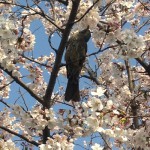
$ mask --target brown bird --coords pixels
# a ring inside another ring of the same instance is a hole
[[[91,36],[91,34],[88,26],[87,29],[85,29],[79,32],[73,34],[70,38],[67,45],[66,50],[65,59],[66,63],[67,75],[68,81],[65,94],[65,100],[68,101],[72,100],[72,101],[76,102],[80,101],[79,86],[79,75],[83,66],[84,61],[85,61],[87,49],[87,43],[89,40]]]

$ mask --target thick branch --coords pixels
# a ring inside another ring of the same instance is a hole
[[[69,34],[70,34],[71,29],[73,25],[73,23],[76,17],[77,11],[79,6],[80,0],[75,0],[77,1],[73,1],[72,9],[70,14],[68,22],[62,36],[62,39],[59,46],[56,57],[53,69],[51,75],[48,85],[44,98],[45,105],[44,106],[49,109],[51,106],[50,101],[51,103],[51,98],[52,94],[56,81],[57,76],[60,66],[60,65],[64,51],[64,49],[65,49]],[[50,132],[48,128],[47,126],[43,131],[43,143],[47,143],[46,142],[48,136],[49,138]]]
[[[129,87],[131,94],[134,90],[134,83],[132,74],[129,62],[128,60],[125,60],[125,63],[127,71],[128,77]],[[134,98],[131,102],[131,108],[132,114],[133,116],[137,116],[138,110],[138,105],[135,99]],[[138,118],[136,117],[134,117],[133,120],[133,124],[135,129],[137,129],[139,126]]]
[[[68,0],[64,1],[66,0],[56,0],[59,2],[67,6],[68,4]]]
[[[133,77],[131,71],[130,65],[128,60],[125,60],[126,70],[127,68],[128,79],[130,92],[132,93],[134,89],[134,84]]]
[[[1,126],[0,127],[0,128],[12,134],[17,136],[18,137],[19,137],[24,140],[27,141],[27,142],[32,144],[36,146],[38,146],[40,145],[36,142],[32,140],[30,140],[24,136],[13,131],[5,127]]]
[[[48,85],[44,99],[45,103],[45,107],[50,108],[50,101],[52,94],[55,84],[57,76],[60,66],[61,61],[63,54],[68,38],[69,35],[75,19],[77,12],[80,0],[77,0],[73,2],[73,4],[69,19],[63,34],[62,37],[62,39],[59,46],[57,53],[56,58],[53,69],[51,75]]]
[[[17,83],[23,88],[34,98],[40,103],[43,105],[44,103],[45,102],[41,99],[43,98],[41,98],[32,91],[28,86],[17,77],[15,77],[11,74],[13,73],[11,72],[6,69],[4,69],[1,65],[0,68],[1,69],[6,72],[10,77],[11,75],[11,79],[12,77],[16,83]]]
[[[148,65],[148,64],[144,62],[145,61],[141,59],[143,58],[136,58],[136,59],[138,62],[145,70],[148,74],[150,77],[150,65]]]

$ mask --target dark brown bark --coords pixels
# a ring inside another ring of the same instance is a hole
[[[77,12],[79,6],[80,0],[75,0],[77,1],[73,1],[72,9],[69,17],[68,22],[62,36],[62,39],[59,46],[56,57],[53,69],[51,73],[51,74],[48,85],[44,98],[44,108],[45,108],[49,109],[51,106],[51,98],[52,94],[56,81],[57,76],[60,66],[61,62],[65,47],[66,47],[66,45],[68,38],[69,35],[73,25],[73,23],[75,20]],[[46,143],[47,138],[50,136],[50,132],[47,126],[43,131],[43,143]]]

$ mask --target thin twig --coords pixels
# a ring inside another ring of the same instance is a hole
[[[10,106],[5,102],[1,99],[0,98],[0,102],[1,102],[5,105],[10,108]]]
[[[51,35],[50,33],[48,40],[49,44],[52,49],[53,51],[54,49],[54,51],[57,55],[57,49],[53,47],[51,41],[51,37],[53,33]]]
[[[37,61],[35,61],[35,60],[24,55],[21,55],[22,57],[32,62],[34,62],[42,66],[47,67],[52,67],[46,64],[42,63],[41,63]]]
[[[145,9],[150,11],[150,9],[146,6],[139,0],[138,0]]]
[[[108,149],[112,150],[112,149],[107,142],[101,133],[99,133],[103,140]]]
[[[149,119],[150,115],[139,115],[137,116],[125,116],[125,118],[143,118],[148,117]]]
[[[101,15],[103,16],[106,11],[112,5],[112,3],[114,3],[116,0],[113,0],[110,2],[105,7],[101,9],[100,12],[102,12],[102,14]],[[103,12],[102,11],[103,11]]]
[[[1,87],[0,88],[0,92],[2,90],[7,86],[13,83],[14,81],[13,79],[12,81],[8,83]]]
[[[23,95],[19,87],[19,92],[22,98],[27,111],[28,111],[28,107],[27,106]]]
[[[15,3],[4,2],[0,2],[0,4],[5,4],[17,6],[22,8],[26,10],[30,10],[34,11],[34,12],[42,17],[48,21],[53,25],[61,32],[63,32],[63,30],[58,26],[56,25],[58,24],[54,24],[56,23],[52,21],[52,18],[51,18],[43,12],[44,11],[42,9],[38,8],[41,10],[42,10],[41,12],[39,12],[32,8],[32,6],[26,6]],[[37,3],[36,5],[38,6]]]
[[[146,24],[150,22],[150,19],[146,20],[148,21],[143,22],[143,24],[135,31],[136,33],[140,31]]]
[[[82,20],[86,15],[95,5],[96,4],[100,1],[98,0],[94,2],[92,6],[90,6],[82,16],[76,21],[73,23],[76,23]]]
[[[87,56],[87,57],[98,54],[98,53],[106,51],[107,49],[114,48],[120,45],[117,45],[119,44],[115,45],[109,46],[101,50],[100,48],[99,50],[88,55]]]

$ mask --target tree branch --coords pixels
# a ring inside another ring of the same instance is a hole
[[[83,77],[87,78],[91,80],[97,84],[98,85],[100,85],[101,84],[99,80],[97,78],[94,71],[90,68],[90,66],[87,67],[89,68],[85,67],[84,67],[89,75],[89,76],[84,75]]]
[[[109,46],[101,50],[101,48],[99,48],[99,50],[88,55],[88,57],[94,55],[98,54],[99,53],[103,52],[111,48],[114,48],[120,46],[118,45],[113,45]]]
[[[39,64],[41,66],[48,67],[52,67],[50,66],[45,63],[41,63],[37,61],[36,62],[34,58],[30,58],[24,55],[21,55],[22,57],[32,62]]]
[[[150,65],[148,65],[148,64],[144,62],[145,61],[141,59],[143,58],[138,57],[140,58],[136,58],[137,62],[143,67],[150,77]]]
[[[139,0],[138,0],[145,9],[150,11],[150,10],[144,3]],[[147,2],[147,4],[148,4],[148,3]]]
[[[92,6],[89,7],[86,11],[81,17],[81,19],[80,17],[77,21],[73,22],[76,23],[82,20],[86,15],[95,5],[95,4],[99,2],[99,0],[98,0],[94,2]]]
[[[53,19],[49,17],[49,16],[45,14],[43,10],[35,3],[33,3],[35,4],[30,6],[28,5],[26,6],[15,3],[4,2],[0,2],[0,4],[5,4],[10,5],[17,6],[28,11],[31,10],[35,12],[36,13],[32,15],[38,14],[39,15],[48,21],[53,25],[61,32],[63,32],[63,31],[59,26],[58,27],[56,23],[52,21]],[[37,6],[39,8],[41,12],[39,12],[32,8],[32,6]]]
[[[11,85],[14,81],[13,79],[12,81],[8,83],[1,87],[0,88],[0,92],[2,90],[9,85]]]
[[[30,140],[24,136],[13,131],[5,127],[1,126],[0,127],[0,128],[12,134],[17,136],[18,137],[19,137],[24,140],[27,141],[27,142],[32,144],[36,146],[39,146],[40,144],[32,140]]]
[[[11,74],[13,73],[11,72],[6,69],[4,69],[1,65],[0,68],[1,69],[6,72],[10,77],[11,75],[11,79],[12,77],[17,84],[18,84],[27,91],[28,91],[28,93],[40,103],[43,105],[44,105],[44,102],[42,98],[41,98],[32,91],[28,86],[17,77],[15,77]]]
[[[147,20],[143,22],[143,25],[142,23],[136,31],[135,30],[136,33],[140,31],[144,26],[145,28],[145,24],[146,26],[150,21],[150,19]]]
[[[59,46],[56,57],[53,69],[51,75],[46,92],[44,98],[44,104],[45,102],[44,107],[45,107],[49,109],[51,106],[51,100],[52,94],[55,84],[57,76],[60,66],[60,65],[64,51],[64,49],[65,49],[68,38],[69,35],[72,27],[74,23],[73,23],[76,17],[78,8],[79,6],[80,0],[75,0],[74,2],[73,0],[72,9],[67,24],[62,36],[62,39]],[[46,127],[43,131],[43,143],[46,143],[47,137],[51,136],[50,135],[50,133],[48,127]]]
[[[0,103],[1,102],[6,106],[10,108],[10,107],[7,103],[2,100],[4,99],[0,99]]]
[[[133,77],[131,71],[130,65],[128,60],[125,60],[126,70],[127,68],[128,79],[130,92],[132,93],[134,89],[134,84]]]
[[[102,133],[99,133],[105,144],[105,149],[109,149],[112,150],[112,149],[107,142]]]
[[[134,90],[134,84],[133,77],[131,71],[130,65],[128,60],[125,60],[125,63],[127,71],[128,77],[129,87],[131,94]],[[133,116],[137,116],[138,111],[138,107],[139,108],[136,100],[134,99],[132,99],[131,102],[131,108],[132,114]],[[139,125],[139,121],[137,117],[134,117],[133,120],[133,124],[135,129],[138,129]]]
[[[63,33],[62,39],[59,46],[57,53],[56,58],[53,69],[51,75],[48,85],[45,96],[44,95],[45,107],[50,108],[50,101],[52,94],[55,84],[57,76],[60,66],[61,61],[63,54],[68,38],[69,35],[75,19],[77,12],[80,1],[81,0],[77,0],[73,2],[73,4],[72,8],[68,22],[66,26],[66,29],[64,31],[64,35]]]
[[[66,0],[56,0],[59,2],[65,5],[66,7],[68,4],[68,0],[64,1]]]

